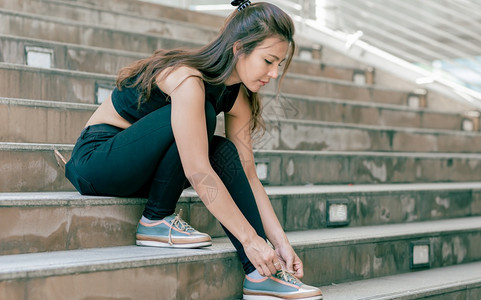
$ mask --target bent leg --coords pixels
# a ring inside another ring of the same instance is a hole
[[[79,177],[82,182],[87,182],[92,188],[92,193],[101,195],[150,197],[146,210],[156,211],[161,203],[167,203],[164,213],[174,207],[184,187],[185,178],[176,146],[171,124],[171,105],[166,105],[144,117],[124,130],[118,129],[108,129],[109,125],[102,124],[89,127],[85,129],[76,145],[71,159],[67,165],[67,176],[73,181],[70,177]],[[210,102],[206,101],[205,110],[207,126],[207,137],[212,138],[215,129],[216,119],[215,110]],[[172,176],[172,180],[164,180]]]
[[[223,182],[236,204],[247,220],[256,231],[259,236],[266,239],[261,219],[254,195],[244,171],[236,148],[234,144],[226,138],[215,135],[210,145],[210,160],[212,166]],[[242,244],[224,227],[223,227],[227,235],[235,247],[243,266],[244,271],[248,274],[256,269],[248,259],[244,251]]]

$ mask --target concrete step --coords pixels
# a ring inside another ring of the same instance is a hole
[[[188,299],[195,296],[201,299],[214,298],[227,299],[240,298],[243,275],[240,264],[229,242],[224,239],[214,240],[213,246],[205,249],[168,249],[131,246],[0,256],[0,286],[8,292],[9,299],[22,299],[28,291],[35,289],[35,296],[39,299],[65,298],[78,299],[106,297],[115,298],[155,298],[159,295],[170,295],[166,298]],[[481,255],[478,250],[481,240],[481,216],[429,222],[321,230],[314,230],[288,233],[288,237],[305,266],[303,282],[313,285],[320,285],[406,273],[410,271],[410,248],[413,242],[425,241],[429,247],[430,267],[437,268],[481,260]],[[163,276],[166,280],[158,281],[159,276]],[[140,276],[146,272],[151,276]]]
[[[421,129],[388,128],[384,127],[315,121],[309,121],[281,118],[274,114],[266,114],[265,118],[268,129],[262,138],[255,143],[256,148],[267,150],[303,150],[356,151],[371,151],[454,152],[478,152],[481,148],[481,135],[478,133]],[[75,143],[76,139],[97,106],[95,105],[47,101],[0,98],[0,114],[6,122],[6,126],[0,128],[0,142],[47,143]],[[220,114],[216,134],[223,134],[223,118]]]
[[[412,93],[415,91],[393,89],[375,85],[361,85],[342,80],[328,79],[311,76],[296,74],[291,74],[287,73],[282,84],[281,93],[311,96],[370,102],[406,106],[410,103],[415,102],[412,97],[420,98]],[[266,87],[273,93],[276,89],[278,79],[275,84]]]
[[[69,191],[73,190],[73,186],[67,180],[63,172],[58,166],[53,153],[54,149],[64,152],[72,152],[73,145],[53,144],[31,144],[9,143],[0,143],[0,158],[1,162],[0,173],[0,192],[25,192],[29,191],[33,192],[50,191]]]
[[[93,7],[100,8],[121,13],[130,12],[128,13],[151,18],[165,18],[189,23],[199,25],[210,26],[218,28],[222,26],[225,18],[221,16],[186,10],[170,6],[166,6],[146,1],[134,2],[130,0],[112,0],[106,1],[84,0],[68,0],[62,2],[87,5]],[[52,0],[46,0],[50,2]]]
[[[285,231],[294,231],[318,229],[330,227],[327,223],[327,204],[333,201],[345,200],[348,207],[348,221],[350,227],[438,220],[481,215],[481,183],[470,183],[400,184],[369,185],[299,186],[265,187],[279,220]],[[75,192],[36,193],[0,193],[0,211],[3,221],[3,233],[0,237],[0,255],[131,245],[135,243],[135,232],[137,223],[142,213],[146,200],[138,198],[126,198],[82,196]],[[177,210],[182,209],[184,219],[195,228],[214,237],[225,237],[224,232],[217,221],[207,210],[193,189],[189,188],[184,191],[177,205]],[[49,216],[35,218],[32,216]]]
[[[260,179],[266,184],[275,186],[284,185],[329,184],[351,184],[444,182],[481,181],[481,155],[465,153],[430,153],[366,152],[290,151],[270,150],[256,150],[255,156],[258,166]],[[54,144],[5,143],[0,142],[0,163],[2,172],[0,172],[0,192],[32,192],[55,191],[72,191],[73,187],[64,177],[64,175],[58,167],[52,149],[57,148],[64,153],[65,157],[69,158],[73,145]]]
[[[95,103],[96,85],[103,85],[112,86],[117,76],[56,69],[48,69],[5,63],[0,63],[0,79],[2,83],[0,96],[4,97],[61,101],[68,96],[68,102]],[[311,76],[287,74],[281,91],[285,93],[312,96],[362,101],[367,101],[405,105],[411,96],[409,91],[388,89],[372,85],[357,85],[351,82]],[[275,93],[277,82],[271,82],[265,88],[264,93]],[[31,82],[32,88],[24,89],[22,83]],[[304,89],[292,88],[293,84],[304,87]],[[64,88],[57,88],[60,84]]]
[[[115,83],[116,76],[110,75],[100,75],[92,73],[54,69],[50,69],[38,68],[14,64],[0,63],[0,97],[19,98],[26,99],[45,100],[64,101],[76,103],[87,103],[91,104],[96,103],[98,95],[103,101],[102,92],[98,89],[112,89]],[[29,88],[24,88],[27,83]]]
[[[122,30],[99,25],[94,25],[33,14],[18,12],[2,9],[0,9],[0,33],[17,36],[77,44],[83,45],[145,53],[151,53],[158,49],[168,49],[182,47],[186,47],[190,48],[202,46],[206,42],[201,42],[186,38],[177,36],[164,36],[152,33],[139,33],[134,31]]]
[[[0,7],[4,9],[25,13],[34,14],[61,20],[78,22],[83,24],[98,25],[120,30],[125,30],[143,33],[153,34],[157,34],[168,37],[178,37],[185,40],[190,40],[206,42],[211,40],[217,35],[218,29],[211,26],[203,26],[197,23],[195,27],[190,23],[165,18],[157,16],[153,17],[133,14],[129,11],[119,12],[80,3],[57,1],[30,0],[26,1],[10,1],[0,0]]]
[[[408,273],[377,278],[323,286],[321,289],[323,292],[323,299],[328,300],[351,300],[412,299],[481,299],[481,279],[478,272],[481,268],[481,262],[475,262],[466,264]]]
[[[369,84],[358,84],[341,80],[329,79],[320,79],[319,77],[313,76],[287,73],[286,77],[282,84],[281,92],[289,94],[297,94],[301,95],[361,101],[367,102],[406,106],[413,108],[427,108],[451,112],[460,112],[473,110],[477,110],[474,106],[463,104],[459,101],[455,101],[441,94],[417,87],[413,89],[394,87],[389,85]],[[385,82],[386,80],[379,80],[379,76],[376,76],[375,82]],[[270,85],[270,91],[276,90],[274,85]],[[278,79],[275,83],[278,84]]]
[[[268,120],[266,132],[262,138],[255,142],[255,148],[269,150],[310,150],[317,151],[321,150],[334,151],[384,151],[407,152],[457,152],[476,153],[481,151],[481,134],[477,132],[467,132],[443,130],[421,129],[349,124],[318,121],[308,121],[278,118]]]
[[[174,26],[172,30],[167,30],[151,32],[137,32],[131,29],[125,29],[119,28],[80,22],[60,18],[3,9],[0,9],[0,34],[75,44],[86,46],[90,46],[142,53],[151,53],[158,49],[187,48],[199,48],[205,45],[209,40],[205,38],[205,34],[201,34],[200,38],[189,32],[184,33],[181,31],[191,27],[182,25],[180,29]],[[316,51],[306,46],[304,51]]]
[[[0,128],[0,142],[44,143],[66,143],[71,144],[75,143],[81,131],[97,106],[98,105],[35,100],[29,100],[5,98],[0,98],[0,117],[3,121],[5,125]]]
[[[257,163],[261,165],[267,169],[264,183],[272,185],[338,184],[400,183],[477,181],[481,179],[481,156],[476,154],[440,153],[415,153],[381,152],[303,151],[259,150],[255,152]]]
[[[30,52],[35,53],[45,53],[50,56],[50,65],[52,68],[76,71],[116,75],[121,68],[126,66],[136,60],[150,56],[150,53],[142,53],[125,51],[113,49],[79,45],[31,38],[19,37],[10,35],[0,34],[0,46],[2,50],[0,60],[3,62],[21,65],[38,64],[42,63],[47,64],[49,59],[45,59],[41,61],[29,61],[27,57],[26,53]]]
[[[275,116],[282,118],[338,122],[370,125],[391,126],[395,127],[416,128],[474,131],[479,131],[479,113],[473,110],[462,112],[451,112],[432,109],[414,108],[404,106],[379,103],[374,103],[308,96],[283,93],[276,103],[274,94],[266,93],[263,98],[264,112],[274,116],[269,119],[275,119]]]
[[[364,68],[352,67],[336,64],[332,64],[328,62],[322,62],[318,60],[303,59],[299,58],[292,62],[288,70],[288,74],[301,74],[311,76],[316,76],[348,81],[352,81],[358,84],[364,85],[367,84],[373,84],[375,81],[375,73],[373,68],[366,67]]]
[[[36,39],[19,37],[1,34],[0,37],[0,46],[2,50],[2,55],[0,58],[4,62],[16,64],[27,65],[28,61],[25,54],[29,51],[42,51],[51,53],[51,63],[52,67],[60,69],[67,69],[73,71],[78,71],[116,75],[120,69],[136,60],[142,59],[150,56],[152,53],[145,53],[122,51],[107,48],[91,47]],[[299,73],[307,75],[323,77],[356,82],[361,84],[373,81],[371,70],[367,70],[346,67],[338,65],[322,64],[317,60],[307,60],[294,57],[288,73]]]
[[[425,110],[420,110],[375,104],[365,104],[334,99],[322,99],[310,97],[281,97],[277,103],[273,94],[264,94],[264,118],[272,130],[267,132],[261,145],[265,147],[284,146],[293,147],[292,141],[285,143],[292,126],[300,125],[300,128],[321,128],[316,126],[324,126],[324,130],[331,132],[337,130],[332,122],[340,122],[344,123],[339,130],[351,131],[356,129],[353,124],[379,125],[382,127],[363,127],[369,132],[379,133],[384,132],[399,140],[401,135],[416,136],[420,138],[424,136],[437,135],[437,139],[465,139],[469,134],[460,133],[458,138],[453,136],[459,133],[450,131],[448,133],[428,131],[419,131],[415,132],[397,128],[391,130],[385,127],[396,126],[396,127],[429,128],[444,130],[472,129],[478,129],[472,124],[480,124],[476,119],[470,119],[469,115]],[[70,103],[57,101],[30,100],[0,97],[0,114],[6,125],[0,128],[0,142],[49,143],[75,143],[79,133],[91,115],[98,106],[93,104]],[[435,150],[432,138],[428,143],[405,145],[416,147],[417,151],[422,148]],[[223,134],[223,119],[222,114],[218,116],[217,134]],[[320,120],[332,123],[314,122],[311,127],[308,122],[302,122],[296,125],[293,121],[298,119],[309,120]],[[463,152],[468,148],[462,148],[457,144],[446,144],[442,147],[459,147]],[[310,145],[315,146],[319,141],[317,136],[313,143],[306,140]],[[294,141],[294,149],[298,146],[306,147],[305,143],[295,146],[296,137]],[[291,119],[284,122],[284,116]],[[305,136],[309,137],[311,133],[307,132]]]

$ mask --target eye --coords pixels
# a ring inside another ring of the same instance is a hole
[[[265,62],[270,65],[271,63],[272,65],[272,62],[266,59],[265,58]]]

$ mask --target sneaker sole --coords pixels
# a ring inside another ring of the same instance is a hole
[[[324,298],[321,296],[316,296],[304,298],[293,298],[295,297],[283,298],[274,296],[258,295],[243,295],[243,300],[274,300],[283,299],[302,300],[321,300]]]
[[[136,245],[139,246],[155,247],[170,248],[185,248],[183,249],[192,248],[196,248],[207,247],[212,245],[212,242],[201,242],[197,243],[179,244],[174,244],[170,245],[169,243],[165,243],[157,241],[136,240]]]

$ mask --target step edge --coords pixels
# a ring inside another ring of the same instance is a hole
[[[104,74],[96,73],[81,71],[77,71],[64,69],[54,68],[47,68],[35,67],[22,64],[17,64],[4,62],[0,62],[0,70],[4,69],[5,70],[18,70],[32,72],[37,73],[35,74],[42,73],[53,73],[56,75],[63,75],[68,74],[72,76],[89,79],[109,81],[115,82],[117,75]]]
[[[447,135],[465,136],[474,137],[481,136],[481,132],[446,129],[419,128],[417,127],[405,127],[393,126],[377,125],[361,124],[337,122],[326,121],[310,120],[286,118],[275,116],[271,116],[267,115],[265,118],[267,123],[276,123],[276,122],[288,124],[297,124],[307,126],[312,126],[328,128],[341,128],[383,132],[391,132],[395,133],[397,132],[419,134],[429,134],[438,136],[442,135],[449,136]]]
[[[267,194],[271,197],[296,196],[307,196],[322,195],[326,197],[342,194],[343,195],[353,194],[357,195],[412,192],[429,192],[433,191],[454,192],[472,192],[481,191],[481,182],[444,182],[442,183],[416,184],[383,184],[361,185],[338,185],[296,186],[266,186],[265,189]],[[74,207],[108,205],[141,205],[148,201],[144,198],[103,196],[90,196],[82,195],[77,192],[29,192],[7,193],[0,193],[0,207],[17,207],[24,206],[28,207],[37,206],[65,206]],[[183,203],[197,202],[201,202],[196,192],[191,188],[183,190],[179,201]]]
[[[448,152],[395,152],[389,151],[385,152],[379,151],[334,151],[312,150],[272,150],[254,149],[254,154],[260,154],[265,155],[269,154],[274,155],[293,155],[298,156],[302,155],[315,156],[345,156],[352,157],[356,156],[373,157],[398,157],[435,159],[439,158],[456,159],[481,159],[481,153]],[[61,144],[39,143],[0,142],[0,151],[6,151],[10,150],[17,151],[27,151],[31,150],[48,151],[56,149],[63,151],[71,151],[75,144]]]
[[[38,108],[38,107],[47,108],[61,109],[84,110],[94,111],[99,105],[95,104],[77,103],[57,101],[41,100],[30,99],[14,98],[4,97],[0,96],[0,104],[4,105],[33,107]]]
[[[462,279],[456,279],[450,283],[438,284],[426,283],[423,287],[387,293],[381,293],[377,295],[364,296],[356,297],[355,299],[362,300],[400,299],[413,299],[412,296],[421,297],[439,295],[443,293],[464,290],[470,288],[476,288],[481,286],[481,276],[467,276]],[[408,276],[418,277],[417,275],[422,274],[423,279],[439,272],[444,272],[449,273],[453,270],[462,269],[468,269],[472,272],[475,269],[481,267],[481,260],[476,262],[466,263],[450,266],[436,268],[414,272],[411,272],[360,280],[351,281],[338,284],[334,284],[327,286],[320,286],[324,292],[324,296],[330,297],[337,299],[335,290],[346,289],[348,288],[356,290],[357,286],[353,288],[353,284],[361,284],[365,283],[370,288],[385,284],[391,286],[391,283],[398,281],[406,281]],[[345,299],[354,299],[344,294]]]
[[[45,22],[49,22],[57,24],[71,26],[96,29],[105,30],[116,32],[143,36],[152,38],[174,40],[198,45],[203,46],[205,42],[198,41],[194,41],[190,39],[185,39],[169,37],[161,35],[142,32],[131,31],[123,29],[101,25],[91,24],[63,19],[62,18],[45,16],[36,14],[11,10],[0,8],[0,15],[6,15],[31,19],[38,20]]]
[[[187,251],[171,251],[167,249],[132,246],[126,246],[38,253],[0,256],[0,261],[5,259],[8,263],[0,263],[0,281],[7,280],[52,276],[101,271],[105,271],[148,266],[155,264],[180,263],[195,261],[204,261],[208,259],[221,259],[237,257],[234,248],[226,238],[214,238],[212,248],[200,249],[191,249]],[[385,241],[405,239],[416,239],[451,234],[459,232],[479,232],[481,228],[481,217],[471,217],[467,218],[458,218],[454,220],[464,226],[453,229],[453,220],[430,221],[422,222],[431,226],[423,226],[424,231],[412,230],[402,233],[393,233],[389,228],[404,227],[415,227],[418,223],[401,224],[376,226],[366,226],[360,229],[365,233],[376,227],[381,228],[385,236],[356,236],[355,241],[351,238],[312,241],[314,237],[318,236],[321,231],[338,231],[343,229],[318,230],[287,232],[287,236],[291,240],[296,233],[310,234],[306,242],[298,241],[290,241],[294,249],[303,250],[303,249],[344,245],[361,244],[378,241]],[[443,229],[427,229],[436,225],[442,225]],[[43,264],[33,266],[32,261],[40,260]],[[59,257],[63,257],[61,263],[49,261],[51,259],[58,261]],[[110,260],[101,257],[98,253],[104,253]],[[117,251],[122,252],[121,255],[111,255]],[[133,250],[135,254],[127,254]],[[145,252],[153,254],[145,256]],[[188,256],[180,255],[187,252]],[[82,259],[86,254],[88,258]],[[475,227],[473,220],[477,222]]]

